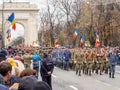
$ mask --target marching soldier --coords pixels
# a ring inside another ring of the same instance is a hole
[[[92,72],[93,74],[96,69],[97,65],[97,64],[96,51],[95,49],[92,54],[93,59]]]
[[[82,55],[78,52],[77,56],[76,57],[76,62],[77,60],[76,65],[76,75],[79,74],[77,75],[81,76],[82,64]]]
[[[89,50],[87,54],[87,74],[91,75],[92,69],[92,63],[93,61],[92,56],[92,52]]]
[[[105,51],[103,56],[104,64],[104,70],[107,75],[108,73],[109,66],[108,63],[107,56],[106,55],[107,51]]]
[[[86,50],[82,51],[84,52],[83,59],[83,74],[87,74],[88,73],[87,70],[87,60],[86,62],[87,58],[87,51]]]
[[[29,50],[26,50],[26,52],[22,57],[22,58],[24,62],[24,64],[26,68],[30,68],[31,66],[31,56]]]
[[[71,51],[71,58],[69,64],[70,62],[70,67],[73,71],[74,69],[74,55],[75,53],[73,48]]]

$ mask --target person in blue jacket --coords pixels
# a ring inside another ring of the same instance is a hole
[[[36,70],[37,77],[39,72],[40,62],[41,58],[40,55],[35,52],[32,56],[33,68],[35,70]]]
[[[112,51],[108,53],[107,58],[108,56],[108,63],[110,68],[109,69],[109,77],[112,78],[110,77],[114,78],[115,72],[115,67],[117,63],[117,59],[116,52],[117,51],[113,50]]]
[[[64,69],[68,71],[69,67],[69,61],[71,57],[71,52],[67,49],[65,50],[64,51],[64,55],[63,53],[64,57],[63,55],[64,61]]]

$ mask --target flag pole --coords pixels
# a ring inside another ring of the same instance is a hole
[[[2,36],[1,34],[2,40],[2,47],[5,47],[4,38],[4,0],[3,0],[2,5]]]

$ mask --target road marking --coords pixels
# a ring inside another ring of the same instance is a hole
[[[69,87],[75,90],[78,90],[78,88],[77,88],[72,85],[69,86]]]
[[[120,90],[120,88],[116,87],[114,87],[118,90]]]
[[[57,76],[56,77],[53,73],[52,76],[52,77],[56,78]]]
[[[107,86],[112,86],[110,84],[106,83],[103,82],[99,80],[95,80],[96,82],[101,83]]]
[[[94,80],[97,82],[102,83],[102,82],[98,80]]]
[[[110,84],[106,83],[103,82],[103,84],[107,86],[112,86]]]
[[[120,74],[120,71],[116,71],[116,73]]]

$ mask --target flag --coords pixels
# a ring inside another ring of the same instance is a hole
[[[95,47],[99,47],[100,46],[99,33],[98,27],[96,27],[96,38]]]
[[[99,37],[99,31],[97,26],[96,29],[96,37]]]
[[[8,42],[10,42],[11,36],[11,34],[8,34],[7,38]]]
[[[55,39],[57,38],[57,34],[55,32],[53,35],[54,40]]]
[[[8,34],[7,36],[7,40],[9,38],[11,38],[11,34]]]
[[[77,28],[74,33],[73,37],[76,38],[77,36],[80,32]]]
[[[82,46],[85,41],[85,37],[83,36],[82,35],[80,42],[80,46]]]
[[[55,41],[55,47],[58,47],[59,44],[57,38]]]
[[[6,33],[7,33],[7,38],[8,42],[10,42],[11,36],[11,30],[9,28]]]
[[[99,47],[100,46],[100,42],[99,37],[96,38],[95,47]]]
[[[16,30],[16,25],[15,23],[12,27],[13,30]]]
[[[11,22],[12,26],[12,29],[15,30],[16,30],[16,22],[14,14],[14,12],[12,12],[12,14],[8,17],[8,21]]]
[[[8,42],[10,42],[10,38],[8,38]]]
[[[14,13],[12,11],[12,14],[8,17],[8,21],[11,22],[13,21],[15,17],[14,18]]]
[[[90,41],[85,41],[85,45],[86,47],[90,47],[91,46]]]
[[[11,30],[9,28],[6,33],[9,34],[11,33]]]

